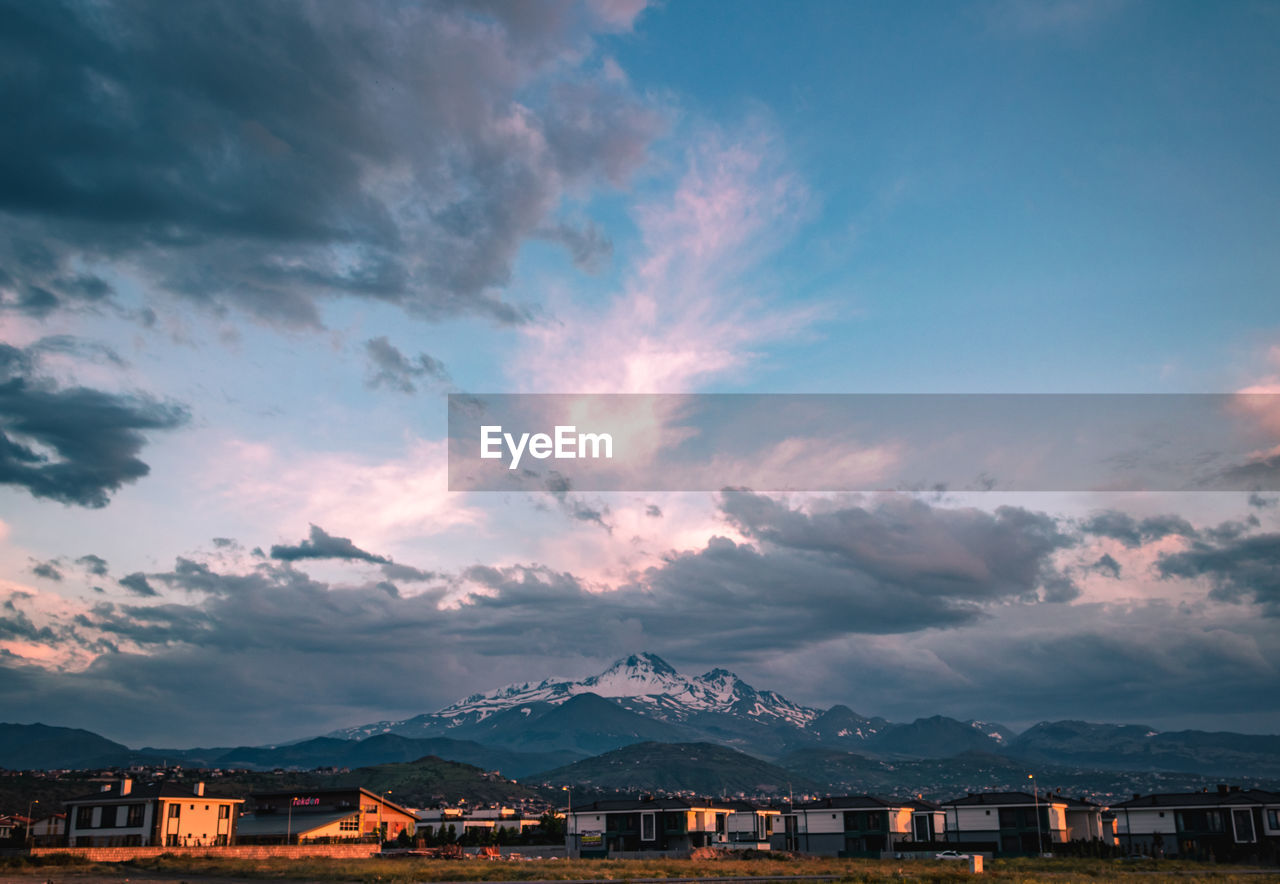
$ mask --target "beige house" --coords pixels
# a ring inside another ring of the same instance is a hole
[[[137,784],[127,778],[103,786],[99,792],[67,801],[67,845],[75,847],[133,846],[212,846],[227,845],[235,842],[238,807],[244,799],[206,796],[204,782],[191,784],[169,783]]]

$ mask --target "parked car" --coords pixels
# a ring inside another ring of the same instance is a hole
[[[935,854],[935,859],[942,860],[967,860],[972,857],[968,854],[963,854],[953,850],[947,850]]]

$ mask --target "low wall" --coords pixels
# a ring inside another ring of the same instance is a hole
[[[31,850],[30,855],[39,856],[62,854],[79,857],[91,862],[123,862],[165,855],[249,859],[325,857],[351,859],[373,857],[380,848],[375,844],[328,844],[324,845],[237,845],[217,847],[36,847]]]

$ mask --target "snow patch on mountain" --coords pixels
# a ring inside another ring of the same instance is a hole
[[[603,672],[577,681],[557,678],[508,685],[489,692],[473,694],[436,712],[403,722],[386,722],[335,732],[334,737],[359,738],[392,731],[410,722],[451,729],[480,723],[501,712],[539,703],[557,706],[580,694],[591,693],[614,700],[622,707],[649,717],[672,722],[684,722],[702,713],[721,713],[742,716],[768,724],[786,723],[801,729],[818,717],[822,711],[798,705],[771,691],[758,691],[731,672],[718,668],[699,676],[685,676],[655,654],[643,653],[619,659]]]

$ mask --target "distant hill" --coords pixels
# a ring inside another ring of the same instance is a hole
[[[746,754],[712,743],[692,743],[670,744],[647,742],[622,748],[554,770],[531,776],[532,781],[622,792],[653,791],[671,792],[689,791],[708,796],[769,795],[785,796],[793,789],[798,792],[813,791],[819,788],[816,782]]]
[[[943,758],[970,752],[995,752],[1013,735],[1000,725],[974,721],[962,722],[941,715],[927,718],[920,718],[909,724],[889,725],[883,726],[866,741],[866,751],[881,755],[926,758]]]
[[[415,760],[429,755],[490,770],[497,770],[507,777],[518,778],[532,772],[572,762],[588,754],[562,751],[541,753],[519,752],[487,746],[471,741],[443,738],[413,739],[391,734],[382,734],[358,741],[322,737],[280,747],[239,747],[219,754],[214,760],[219,767],[266,769],[282,768],[311,769],[321,767],[358,767]]]
[[[1011,756],[1036,761],[1044,760],[1062,764],[1070,763],[1110,769],[1170,770],[1232,777],[1245,773],[1255,776],[1280,777],[1280,736],[1194,731],[1161,732],[1141,725],[1096,724],[1082,721],[1056,721],[1037,724],[1012,740],[1007,750]]]
[[[26,725],[5,723],[0,725],[0,767],[12,770],[97,767],[127,764],[141,753],[86,730],[37,724]]]
[[[390,792],[397,803],[416,807],[429,806],[439,803],[457,804],[461,800],[473,803],[499,803],[508,804],[541,799],[539,793],[529,787],[489,773],[475,766],[446,761],[436,757],[428,757],[405,763],[393,763],[361,768],[328,778],[333,786],[362,786],[374,792]]]

